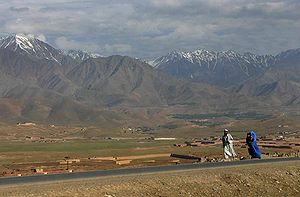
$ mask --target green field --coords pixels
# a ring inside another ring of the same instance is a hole
[[[118,156],[139,155],[143,154],[164,153],[168,153],[174,151],[173,143],[183,142],[181,141],[149,141],[145,140],[141,141],[137,140],[96,140],[98,141],[90,140],[71,140],[73,141],[65,142],[44,143],[36,142],[14,142],[0,141],[0,163],[25,162],[56,161],[55,160],[63,159],[65,156],[69,156],[72,158],[86,158],[96,156],[100,157],[107,156]]]
[[[245,113],[223,113],[217,114],[219,113],[205,114],[172,114],[171,117],[177,119],[189,120],[200,119],[204,119],[223,118],[231,118],[237,120],[264,120],[268,119],[272,117],[273,116],[269,115],[253,112],[249,112]]]

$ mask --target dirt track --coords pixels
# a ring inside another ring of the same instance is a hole
[[[214,169],[197,170],[172,173],[172,172],[156,174],[150,174],[139,176],[135,175],[104,178],[100,178],[89,180],[72,181],[61,183],[49,183],[13,186],[4,186],[0,187],[0,195],[3,196],[103,196],[107,197],[118,196],[122,197],[129,196],[222,196],[300,196],[300,161],[292,162],[270,164],[264,164],[248,166],[234,167],[230,167]]]

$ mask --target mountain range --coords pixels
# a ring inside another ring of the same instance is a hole
[[[243,82],[260,74],[270,68],[275,66],[280,63],[285,56],[288,62],[293,52],[299,55],[299,50],[292,50],[281,53],[275,56],[273,55],[256,55],[252,53],[247,53],[241,54],[231,50],[219,52],[203,50],[202,49],[190,52],[172,52],[164,56],[158,58],[151,62],[154,67],[177,77],[186,79],[197,82],[201,82],[223,87],[228,87],[242,84]]]
[[[112,108],[155,107],[166,107],[170,105],[196,103],[206,108],[217,108],[218,98],[227,96],[224,92],[212,87],[179,80],[156,69],[144,62],[133,58],[121,56],[78,58],[73,58],[80,56],[69,55],[62,51],[58,50],[43,42],[34,38],[29,38],[23,35],[18,34],[0,40],[0,113],[2,120],[29,120],[45,122],[66,123],[94,123],[98,124],[122,120],[125,115]]]
[[[300,53],[299,49],[286,51],[275,56],[269,55],[239,54],[233,51],[217,52],[202,50],[187,53],[183,52],[174,52],[153,61],[151,66],[144,61],[129,57],[116,55],[107,57],[78,50],[64,51],[55,48],[35,38],[17,34],[0,39],[0,118],[4,121],[33,121],[62,124],[121,125],[127,121],[146,122],[161,119],[160,115],[164,109],[169,113],[181,111],[195,111],[202,112],[235,110],[245,110],[249,107],[253,108],[272,107],[298,106],[300,101]]]
[[[172,52],[164,56],[158,58],[151,62],[154,67],[179,78],[191,81],[204,83],[216,86],[222,89],[227,89],[230,94],[238,94],[253,98],[258,101],[262,101],[265,105],[272,106],[285,106],[294,104],[298,104],[298,98],[300,95],[299,87],[300,87],[299,81],[300,57],[300,49],[295,49],[282,52],[276,55],[256,55],[252,53],[248,53],[240,54],[234,51],[228,51],[218,52],[203,50],[198,50],[191,52]]]

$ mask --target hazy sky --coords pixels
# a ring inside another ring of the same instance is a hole
[[[144,58],[149,58],[162,55],[174,50],[192,50],[200,48],[212,50],[222,50],[231,49],[241,52],[247,51],[266,54],[273,54],[283,50],[300,47],[300,0],[165,0],[47,0],[0,0],[0,34],[18,33],[33,34],[57,48],[64,49],[82,49],[106,55],[118,54]]]

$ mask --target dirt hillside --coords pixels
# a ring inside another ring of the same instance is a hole
[[[230,167],[213,169],[173,172],[155,174],[137,175],[110,177],[87,180],[70,181],[61,183],[48,183],[27,185],[9,186],[4,186],[0,187],[0,196],[56,196],[94,196],[113,197],[140,196],[149,197],[155,196],[159,197],[176,196],[300,196],[300,161],[295,162],[291,162],[272,164],[264,164],[238,167]]]

